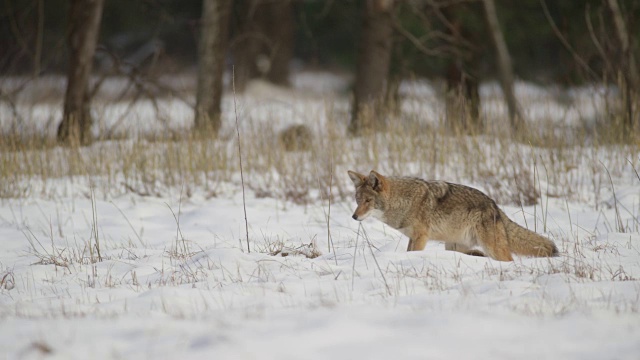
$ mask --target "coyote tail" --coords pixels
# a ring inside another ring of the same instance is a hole
[[[503,220],[507,235],[509,245],[512,252],[517,254],[538,257],[548,257],[557,256],[559,253],[557,248],[553,242],[545,237],[538,234],[519,225],[508,218],[501,209],[500,214]]]

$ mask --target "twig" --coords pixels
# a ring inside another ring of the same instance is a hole
[[[590,5],[586,3],[585,10],[585,19],[587,27],[589,31],[589,34],[594,45],[600,55],[600,59],[601,58],[605,64],[605,68],[611,71],[612,67],[608,57],[605,52],[602,46],[595,33],[591,19],[590,12]]]
[[[247,215],[246,206],[245,188],[244,181],[242,160],[241,141],[239,131],[238,117],[237,108],[236,98],[235,77],[235,65],[232,69],[232,85],[233,91],[234,109],[236,129],[237,134],[238,146],[239,161],[241,180],[243,201],[243,205],[245,225],[246,236],[247,248],[249,254],[250,252]]]
[[[337,255],[335,251],[335,247],[332,240],[330,229],[331,204],[332,198],[332,190],[333,168],[333,154],[331,151],[331,157],[329,166],[330,170],[329,179],[330,177],[329,190],[328,208],[327,221],[327,234],[328,246],[333,247],[334,256],[334,260],[338,266],[337,259]]]
[[[110,202],[121,214],[127,222],[130,227],[136,236],[142,246],[145,247],[145,245],[141,237],[135,229],[131,223],[128,218],[120,208],[112,201],[110,201]]]
[[[542,194],[541,186],[540,181],[540,177],[538,171],[535,153],[534,154],[533,147],[533,146],[530,141],[529,144],[533,161],[533,186],[535,190],[536,176],[537,174],[537,178],[539,193]],[[534,231],[538,232],[537,231],[537,213],[536,209],[537,201],[533,203],[534,209]],[[522,207],[522,203],[521,201],[521,205],[523,213],[524,215],[524,208]],[[541,208],[540,211],[542,216],[542,202],[541,204]],[[526,222],[526,218],[525,221],[525,225],[527,225]]]
[[[176,254],[178,253],[179,249],[179,240],[183,238],[183,250],[186,255],[187,253],[186,249],[184,246],[184,236],[181,231],[179,221],[180,217],[179,215],[181,210],[179,208],[178,214],[177,216],[169,204],[165,202],[165,204],[169,209],[173,216],[177,226],[176,231],[176,243],[175,248]]]
[[[99,234],[98,223],[98,218],[96,204],[95,193],[93,187],[91,190],[91,195],[92,217],[92,225],[93,229],[92,230],[95,242],[96,250],[98,258],[98,261],[102,262],[102,258],[100,250]],[[93,263],[93,259],[92,260]]]
[[[610,173],[608,169],[602,161],[599,161],[600,163],[604,168],[609,178],[612,190],[614,202],[614,207],[616,218],[616,225],[618,229],[617,230],[622,233],[624,233],[624,226],[622,222],[619,210],[617,199],[613,182]]]
[[[598,80],[599,78],[598,76],[591,68],[573,48],[569,43],[557,26],[550,13],[546,4],[545,0],[540,0],[540,3],[546,17],[553,31],[556,36],[567,50],[569,51],[576,62],[587,71],[587,73],[593,77],[593,79]]]
[[[547,184],[546,185],[546,190],[545,197],[546,195],[545,203],[545,207],[544,214],[542,211],[542,200],[541,203],[541,213],[543,220],[543,231],[547,233],[547,224],[549,208],[549,172],[544,162],[542,162],[545,172]],[[542,194],[542,191],[540,187],[540,194]],[[540,180],[539,175],[538,176],[538,180]]]
[[[380,273],[386,288],[388,295],[392,295],[392,294],[391,290],[383,273],[375,255],[373,251],[373,247],[364,228],[361,223],[359,223],[359,227],[358,234],[361,228],[363,233],[363,238],[365,239],[369,247],[370,251],[375,263],[377,268]]]
[[[355,243],[353,259],[352,268],[352,291],[354,290],[355,269],[355,268],[357,252],[358,239],[360,235],[359,228],[358,230]]]
[[[565,198],[565,202],[567,210],[567,212],[570,228],[571,234],[573,234],[573,226],[571,218],[570,210],[567,198]]]
[[[632,168],[634,171],[638,179],[639,181],[640,179],[640,175],[633,164],[633,162],[629,159],[627,159],[627,160],[632,167]]]

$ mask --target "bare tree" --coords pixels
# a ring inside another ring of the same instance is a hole
[[[624,97],[623,101],[626,108],[625,125],[631,129],[638,125],[634,119],[633,102],[638,94],[638,88],[640,85],[640,81],[634,53],[631,48],[625,20],[623,16],[617,0],[607,0],[608,6],[613,16],[613,21],[616,35],[618,39],[621,49],[621,63],[620,70],[624,83]]]
[[[271,15],[269,18],[269,24],[267,27],[268,33],[273,45],[272,50],[270,69],[267,73],[267,79],[272,83],[284,86],[290,86],[289,72],[290,63],[293,57],[294,45],[294,41],[295,21],[293,4],[293,0],[281,0],[272,3],[270,9]]]
[[[92,69],[94,55],[98,38],[104,0],[71,0],[70,5],[68,23],[68,37],[69,61],[67,75],[68,82],[65,95],[63,117],[62,121],[59,126],[57,135],[58,141],[66,143],[73,142],[77,144],[87,144],[91,142],[91,130],[92,120],[90,112],[90,100],[89,81]]]
[[[384,125],[384,117],[381,112],[386,96],[387,85],[392,47],[394,0],[364,0],[363,18],[357,56],[357,64],[352,113],[349,129],[352,134],[357,134],[366,129],[379,128]]]
[[[289,87],[289,67],[293,54],[295,21],[293,0],[245,0],[246,9],[240,16],[240,28],[239,33],[234,39],[232,45],[236,69],[236,88],[241,92],[251,79],[262,77],[275,84]]]
[[[408,10],[414,17],[413,21],[421,24],[424,30],[424,34],[416,35],[404,27],[401,21],[395,20],[394,29],[403,37],[410,42],[413,47],[427,57],[434,57],[446,59],[446,110],[447,126],[456,131],[481,131],[483,126],[480,115],[479,78],[480,55],[483,47],[475,21],[478,16],[484,18],[480,2],[473,0],[452,1],[448,0],[440,1],[429,0],[419,1],[401,2],[403,8],[399,11]]]
[[[516,130],[522,127],[523,120],[514,91],[514,78],[510,55],[499,23],[494,0],[483,0],[485,14],[491,35],[497,52],[499,76],[501,85],[508,109],[508,113],[512,130]]]
[[[221,126],[221,108],[222,90],[225,59],[228,41],[228,32],[231,4],[231,0],[203,0],[200,37],[198,47],[198,72],[195,117],[195,129],[200,130],[210,130],[217,134]]]
[[[463,19],[470,11],[465,3],[461,4],[453,4],[443,9],[441,19],[444,23],[453,49],[447,57],[448,61],[446,75],[447,86],[446,105],[447,124],[455,130],[481,130],[482,124],[480,117],[479,81],[477,75],[478,50],[474,45],[478,40],[477,35],[470,29]],[[433,11],[439,11],[435,6]]]

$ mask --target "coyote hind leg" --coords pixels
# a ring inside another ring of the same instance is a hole
[[[476,227],[477,235],[480,243],[491,258],[501,261],[513,261],[509,245],[505,227],[501,220],[491,214],[487,214]]]
[[[446,242],[445,245],[445,249],[450,251],[454,251],[466,254],[466,255],[483,257],[487,256],[482,252],[480,251],[461,244],[455,243]]]

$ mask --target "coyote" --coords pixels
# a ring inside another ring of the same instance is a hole
[[[359,222],[371,216],[398,230],[410,238],[407,251],[423,250],[428,239],[435,239],[445,241],[447,250],[453,250],[472,255],[485,255],[472,248],[479,246],[492,258],[501,261],[513,261],[512,253],[540,257],[558,256],[558,250],[552,241],[513,222],[496,204],[493,200],[479,190],[467,186],[439,181],[426,181],[421,179],[408,177],[386,177],[372,170],[368,176],[351,171],[347,171],[355,186],[357,207],[352,217]]]

